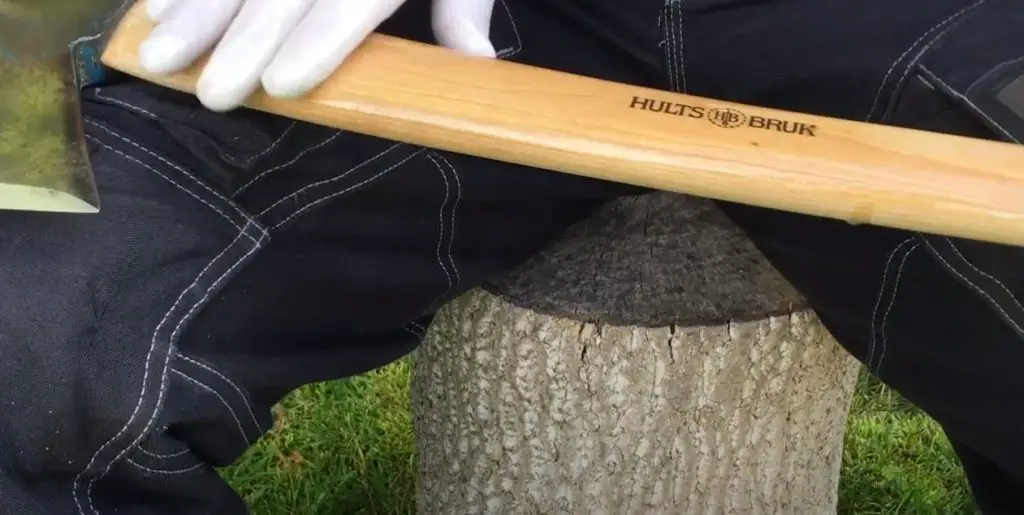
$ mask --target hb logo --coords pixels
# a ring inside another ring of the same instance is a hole
[[[720,127],[727,128],[736,128],[745,125],[747,121],[747,116],[743,113],[737,110],[729,108],[715,108],[708,110],[706,117],[712,123]]]

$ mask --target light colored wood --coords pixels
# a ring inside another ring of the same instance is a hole
[[[600,80],[503,61],[465,57],[447,49],[374,34],[320,88],[299,99],[274,99],[259,91],[250,98],[246,106],[301,120],[409,143],[618,182],[843,220],[1019,245],[1024,244],[1024,148],[1017,145],[748,106]],[[204,59],[185,72],[171,76],[150,75],[139,65],[138,46],[153,28],[139,3],[122,19],[102,59],[110,67],[177,90],[193,92]],[[789,128],[812,126],[814,137],[756,127],[764,119],[783,120]],[[682,116],[630,108],[636,97],[665,103],[673,113],[688,105]],[[697,113],[731,113],[738,127],[724,127]]]

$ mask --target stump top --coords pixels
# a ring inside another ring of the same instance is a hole
[[[670,193],[659,192],[613,201],[589,219],[577,225],[514,272],[488,285],[487,289],[520,306],[550,315],[617,325],[664,326],[714,325],[783,314],[806,308],[805,300],[781,277],[739,229],[708,200]]]

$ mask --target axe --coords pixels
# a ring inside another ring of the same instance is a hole
[[[588,177],[847,221],[1024,246],[1024,148],[1013,144],[751,106],[606,81],[504,61],[469,58],[440,47],[374,34],[321,87],[298,99],[274,99],[260,91],[251,96],[245,106],[299,120],[408,143]],[[141,68],[137,47],[153,28],[140,3],[127,10],[112,29],[101,59],[110,68],[180,91],[194,92],[204,58],[182,73],[157,77]]]

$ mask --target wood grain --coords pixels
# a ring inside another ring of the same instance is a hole
[[[312,93],[297,99],[273,99],[260,90],[247,101],[248,107],[318,124],[414,144],[584,176],[842,220],[1024,246],[1024,148],[1011,144],[837,119],[738,104],[616,83],[503,61],[466,57],[446,49],[376,34],[367,39],[334,75]],[[111,68],[178,90],[193,92],[205,59],[179,75],[155,76],[139,66],[138,46],[153,28],[140,1],[120,22],[102,59]]]

